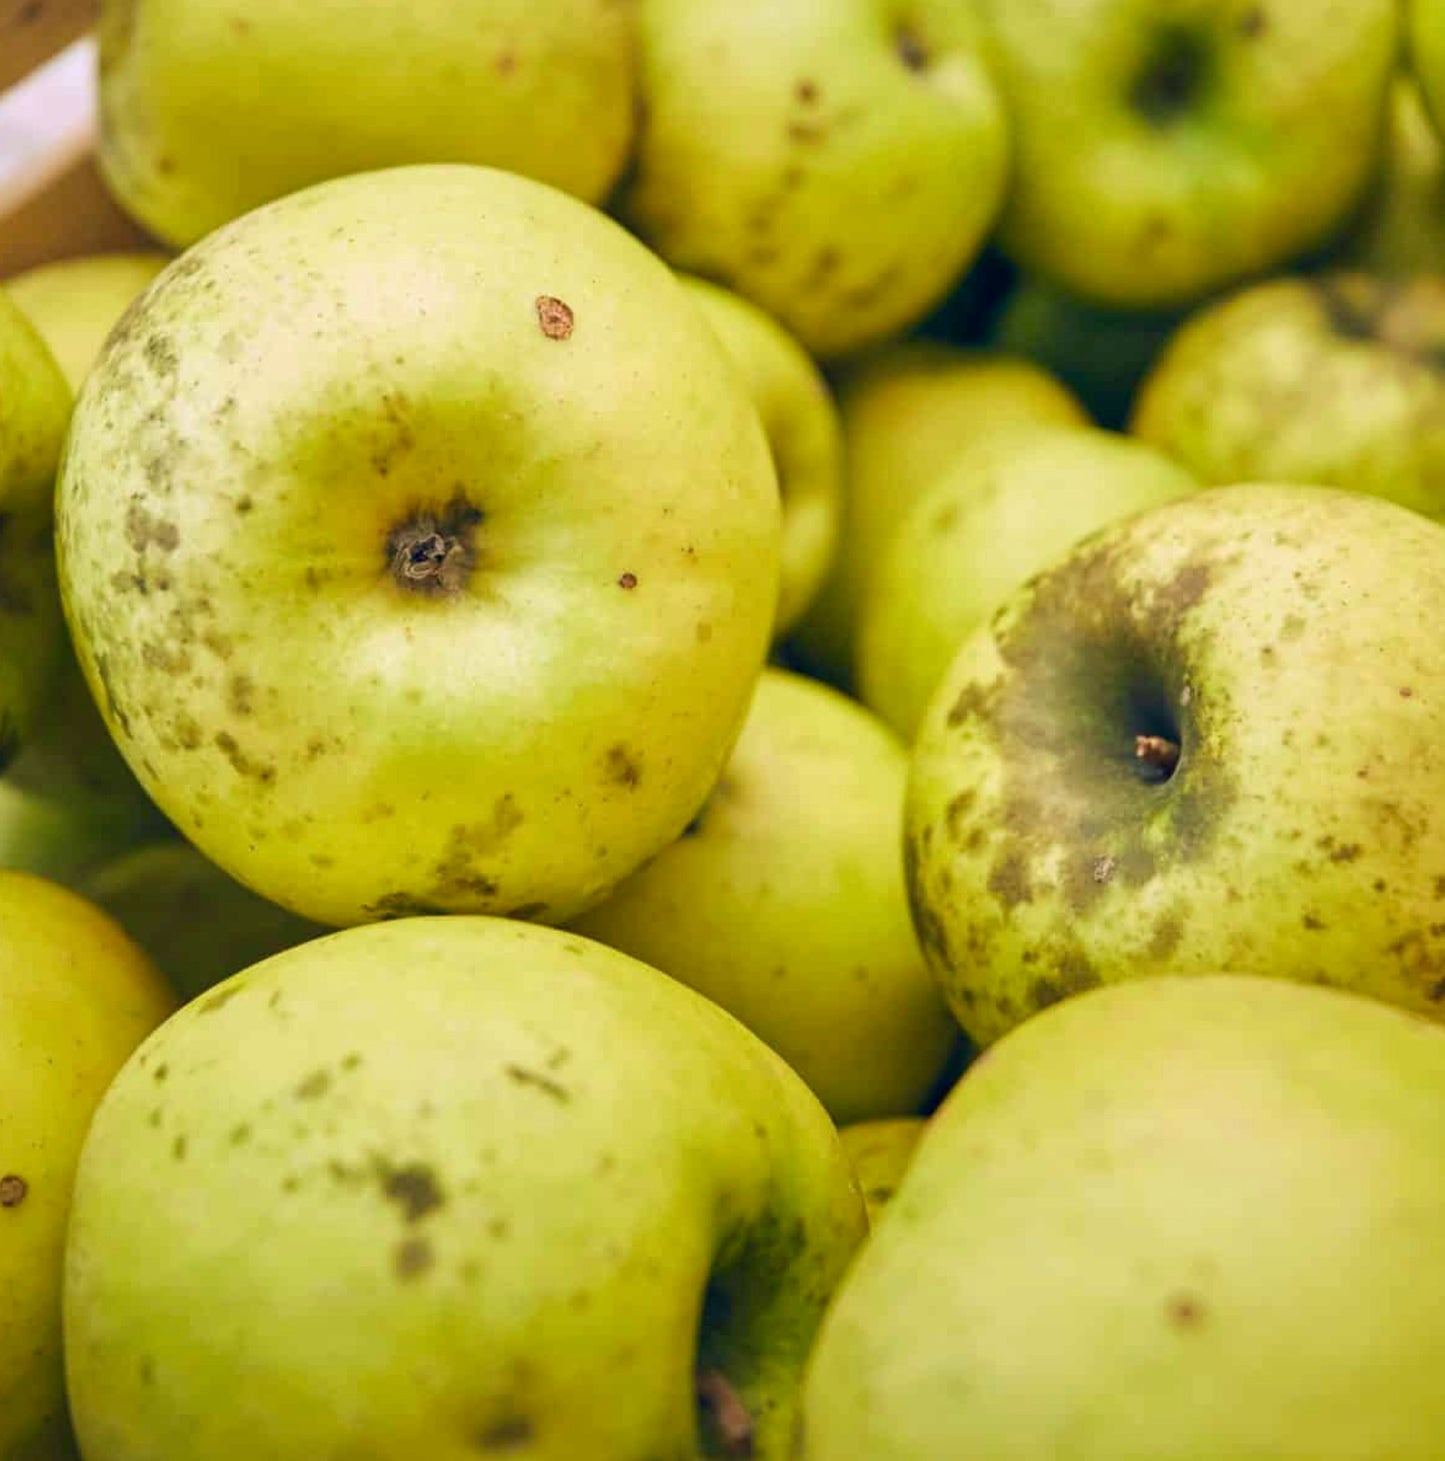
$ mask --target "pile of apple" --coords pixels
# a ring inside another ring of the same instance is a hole
[[[1445,0],[475,0],[104,1],[100,34],[103,172],[156,251],[48,264],[0,290],[0,1461],[722,1461],[1441,1461],[1445,1447],[1445,157]]]

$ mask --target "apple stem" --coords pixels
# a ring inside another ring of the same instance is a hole
[[[1134,752],[1136,759],[1148,766],[1159,769],[1167,777],[1173,773],[1180,758],[1181,749],[1178,743],[1165,737],[1154,735],[1138,734],[1135,738]]]
[[[698,1400],[711,1417],[725,1456],[731,1458],[747,1458],[753,1455],[754,1424],[752,1416],[738,1392],[719,1369],[707,1368],[698,1372],[696,1383]]]

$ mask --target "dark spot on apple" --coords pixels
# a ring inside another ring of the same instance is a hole
[[[695,638],[697,642],[701,644],[710,642],[713,636],[713,628],[711,624],[706,622],[699,622],[695,627]]]
[[[1178,24],[1165,24],[1160,26],[1130,89],[1129,100],[1133,109],[1153,126],[1161,130],[1171,127],[1196,106],[1211,77],[1212,55],[1205,37],[1192,27]]]
[[[572,308],[562,300],[547,294],[536,297],[535,307],[542,333],[548,338],[554,340],[565,340],[571,337],[575,324],[575,317]]]
[[[795,87],[795,96],[800,103],[807,106],[815,105],[820,97],[820,89],[815,81],[805,78],[798,81]]]
[[[536,901],[519,905],[505,912],[502,916],[521,921],[536,921],[544,917],[548,911],[548,905],[544,902]]]
[[[492,1454],[503,1454],[531,1448],[536,1434],[534,1424],[528,1417],[517,1414],[509,1414],[498,1420],[490,1423],[475,1435],[474,1448]]]
[[[504,1072],[510,1080],[517,1084],[534,1088],[561,1104],[568,1104],[571,1099],[571,1093],[567,1088],[547,1075],[510,1062],[504,1068]]]
[[[294,1093],[297,1099],[306,1100],[315,1099],[325,1094],[331,1088],[332,1078],[329,1072],[321,1067],[306,1076],[296,1087]]]
[[[945,824],[949,837],[956,843],[963,840],[963,829],[967,824],[968,817],[977,799],[978,792],[975,788],[965,787],[955,794],[948,802],[945,813]]]
[[[373,1165],[385,1198],[399,1206],[405,1223],[414,1224],[445,1205],[445,1197],[434,1171],[425,1164],[417,1163],[395,1166],[378,1157]]]
[[[222,730],[213,737],[213,744],[221,751],[238,775],[254,778],[263,785],[268,785],[274,781],[276,773],[274,766],[253,760],[240,747],[234,736]]]
[[[1441,978],[1427,991],[1427,998],[1433,1002],[1440,1002],[1445,1001],[1445,978]]]
[[[617,581],[619,586],[625,590],[631,590],[636,588],[638,583],[637,575],[629,571],[621,574]]]
[[[162,334],[152,334],[147,339],[143,348],[143,354],[147,363],[159,376],[166,377],[173,376],[178,368],[178,358],[174,342]]]
[[[827,139],[829,130],[826,124],[819,122],[813,122],[794,119],[787,124],[786,132],[789,139],[796,143],[811,146],[818,145]]]
[[[1183,921],[1177,913],[1169,913],[1160,917],[1156,922],[1146,949],[1146,956],[1152,961],[1160,963],[1167,961],[1179,948],[1183,935]]]
[[[155,1083],[164,1083],[168,1076],[169,1072],[169,1067],[167,1063],[163,1062],[156,1067],[152,1073],[152,1078]]]
[[[917,74],[925,72],[931,63],[931,53],[922,38],[912,26],[901,26],[895,34],[895,48],[899,58],[907,70]]]
[[[1328,860],[1333,863],[1353,863],[1362,855],[1363,849],[1360,843],[1347,843],[1334,848],[1328,852]]]
[[[364,911],[375,918],[385,920],[417,916],[428,916],[445,914],[451,911],[440,904],[403,891],[394,891],[382,895],[372,902],[364,905]]]
[[[440,509],[417,507],[387,534],[384,550],[387,573],[400,589],[426,597],[451,598],[460,595],[468,584],[478,559],[477,530],[485,517],[458,488]]]
[[[183,1134],[179,1134],[173,1139],[172,1148],[172,1156],[174,1160],[181,1161],[185,1158],[188,1146],[187,1137]]]
[[[25,1201],[29,1191],[29,1184],[25,1178],[14,1172],[0,1176],[0,1208],[11,1209],[18,1207]]]
[[[1256,39],[1265,33],[1268,27],[1266,14],[1262,6],[1257,5],[1249,8],[1239,17],[1236,27],[1238,34],[1245,39]]]
[[[1020,904],[1033,901],[1034,890],[1027,859],[1019,849],[1011,849],[1003,854],[994,864],[988,876],[987,887],[1005,909],[1012,909]]]
[[[430,1241],[425,1236],[413,1236],[401,1240],[395,1248],[393,1263],[397,1278],[404,1282],[414,1280],[434,1267],[435,1255]]]
[[[1196,1295],[1181,1293],[1170,1297],[1166,1304],[1166,1314],[1172,1324],[1181,1329],[1196,1329],[1205,1319],[1205,1309],[1203,1303]]]
[[[230,1143],[237,1146],[245,1144],[250,1138],[252,1134],[252,1126],[248,1123],[240,1123],[231,1129],[229,1136]]]
[[[608,780],[615,784],[631,789],[637,787],[641,780],[641,765],[636,752],[623,743],[618,742],[608,749],[605,758],[605,769]]]
[[[197,1014],[208,1014],[217,1012],[243,991],[244,984],[229,984],[207,995],[197,1002]]]
[[[1408,686],[1402,686],[1399,691],[1400,697],[1406,699],[1412,698],[1414,692],[1412,688]]]
[[[232,676],[228,686],[228,701],[231,712],[240,717],[249,717],[253,712],[254,684],[250,677],[242,674]]]
[[[132,498],[127,510],[125,521],[126,536],[131,547],[138,555],[143,554],[147,547],[154,546],[164,552],[174,551],[179,545],[179,531],[174,523],[157,518],[143,506],[141,498],[137,496]]]
[[[517,67],[517,58],[515,52],[509,49],[498,53],[494,60],[494,68],[499,76],[508,76],[514,73]]]

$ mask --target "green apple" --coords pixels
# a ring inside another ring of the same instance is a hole
[[[73,391],[78,391],[110,331],[131,303],[169,262],[169,255],[155,251],[80,256],[38,266],[6,281],[5,288],[38,331],[53,354]]]
[[[900,854],[907,760],[902,744],[875,718],[833,689],[773,668],[760,678],[748,718],[723,778],[686,834],[572,927],[659,968],[728,1009],[789,1062],[840,1122],[917,1111],[934,1087],[959,1034],[926,968],[910,919]]]
[[[715,279],[768,309],[815,355],[835,357],[906,329],[944,297],[978,252],[1001,204],[1007,164],[1007,126],[970,5],[941,0],[748,0],[702,5],[692,0],[639,0],[641,123],[631,174],[619,200],[623,215],[672,265]]]
[[[0,287],[0,770],[8,764],[36,727],[41,706],[52,687],[64,640],[52,544],[52,511],[55,476],[71,410],[72,396],[58,365],[34,327],[4,289]]]
[[[832,1305],[806,1378],[804,1461],[950,1461],[966,1455],[997,1461],[1294,1461],[1434,1461],[1445,1452],[1445,1389],[1439,1384],[1438,1353],[1445,1340],[1445,1030],[1365,998],[1266,980],[1212,974],[1098,991],[1049,1011],[1001,1041],[933,1119],[883,1223],[863,1250]]]
[[[1037,425],[1019,431],[994,433],[965,450],[909,508],[892,533],[871,575],[858,632],[857,666],[860,697],[907,742],[912,740],[939,680],[962,642],[1016,587],[1051,564],[1079,540],[1118,519],[1177,498],[1198,484],[1164,454],[1121,435],[1095,428]]]
[[[721,773],[767,651],[777,597],[780,508],[766,441],[744,383],[672,271],[609,218],[553,188],[495,170],[440,164],[362,174],[293,194],[214,233],[166,269],[111,340],[78,402],[57,498],[60,565],[68,615],[85,675],[127,760],[161,808],[205,854],[254,891],[312,920],[340,925],[411,912],[480,911],[560,922],[598,899],[681,832]]]
[[[221,870],[190,843],[175,839],[134,848],[89,871],[80,889],[118,922],[151,958],[181,996],[188,1001],[248,965],[330,931],[256,895]]]
[[[1090,304],[1038,278],[1026,278],[1015,287],[999,310],[988,338],[992,347],[1033,360],[1073,390],[1099,424],[1111,429],[1125,428],[1138,387],[1187,313],[1179,310],[1125,310]]]
[[[1402,0],[1402,9],[1405,17],[1408,58],[1425,104],[1438,130],[1445,126],[1445,7],[1440,0]]]
[[[1241,0],[1161,5],[1154,0],[976,0],[991,32],[999,82],[1011,111],[1015,168],[1000,226],[999,243],[1023,266],[1097,303],[1142,308],[1183,304],[1238,279],[1277,267],[1325,242],[1361,200],[1379,159],[1398,39],[1396,0],[1336,0],[1324,15],[1315,0]]]
[[[1045,1005],[1100,983],[1219,969],[1337,985],[1445,1018],[1445,768],[1435,751],[1445,734],[1445,643],[1423,628],[1445,619],[1445,527],[1381,499],[1334,488],[1247,485],[1202,490],[1099,532],[1021,590],[961,647],[930,706],[913,753],[907,822],[911,894],[920,936],[961,1024],[982,1046]]]
[[[817,593],[835,552],[840,510],[842,465],[839,414],[826,380],[803,347],[763,310],[739,296],[704,280],[686,277],[683,281],[744,377],[761,415],[777,475],[782,513],[780,588],[774,631],[777,636],[789,629]]]
[[[851,1163],[865,1202],[871,1230],[875,1226],[894,1196],[928,1123],[923,1117],[900,1117],[854,1123],[841,1128],[838,1136]]]
[[[534,1461],[637,1461],[644,1457],[788,1456],[799,1374],[824,1305],[865,1230],[864,1205],[830,1120],[786,1064],[716,1006],[639,962],[557,929],[486,918],[416,918],[341,932],[255,965],[179,1012],[126,1064],[97,1113],[81,1160],[65,1271],[67,1373],[77,1433],[88,1457],[158,1461],[526,1456]]]
[[[1139,392],[1131,428],[1135,435],[1167,452],[1205,482],[1222,485],[1242,481],[1289,481],[1341,486],[1391,499],[1432,517],[1445,516],[1445,385],[1436,356],[1445,346],[1445,275],[1392,280],[1351,272],[1332,272],[1306,278],[1280,278],[1251,286],[1193,316],[1173,338]]]
[[[250,0],[242,7],[217,0],[101,0],[99,31],[99,166],[120,203],[157,237],[181,248],[260,204],[329,178],[412,163],[478,163],[529,176],[596,203],[608,195],[626,159],[634,125],[634,29],[631,5],[612,0],[489,0],[480,8],[436,0],[371,0],[365,5],[295,4],[288,0]]]
[[[61,1295],[63,1245],[76,1164],[92,1113],[112,1077],[140,1041],[171,1012],[175,1002],[158,972],[112,920],[77,895],[41,879],[11,870],[0,872],[0,1110],[0,1456],[7,1461],[61,1461],[73,1456],[63,1390]]]
[[[1392,90],[1389,140],[1384,164],[1360,216],[1350,231],[1339,259],[1357,268],[1384,275],[1404,275],[1445,271],[1445,153],[1424,108],[1417,85],[1407,75],[1399,75]]]
[[[852,683],[857,625],[868,580],[890,535],[910,504],[971,442],[1019,424],[1085,425],[1089,418],[1073,395],[1048,373],[1025,360],[995,352],[957,349],[942,343],[916,340],[879,350],[841,375],[838,397],[844,435],[844,492],[840,538],[830,575],[793,635],[790,646],[806,669],[846,689]]]

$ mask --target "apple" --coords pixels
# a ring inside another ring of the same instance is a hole
[[[85,676],[124,755],[160,808],[219,866],[261,895],[319,923],[344,924],[407,913],[481,911],[560,922],[601,897],[682,831],[722,771],[767,651],[777,597],[780,513],[776,483],[757,409],[707,323],[669,269],[605,215],[544,184],[490,169],[441,164],[355,175],[288,196],[214,233],[167,268],[112,337],[77,405],[57,497],[59,557],[67,614]]]
[[[870,1229],[874,1228],[894,1196],[928,1123],[925,1118],[915,1116],[881,1119],[850,1124],[839,1129],[840,1140],[858,1180],[868,1213]]]
[[[1164,454],[1127,437],[1095,428],[1037,425],[1014,433],[998,432],[975,443],[911,504],[881,553],[870,580],[858,634],[857,662],[860,697],[906,741],[911,741],[938,682],[961,643],[1019,585],[1048,566],[1082,538],[1115,521],[1181,496],[1199,484]]]
[[[64,1275],[67,1371],[76,1430],[89,1457],[224,1458],[525,1456],[550,1461],[741,1455],[772,1461],[788,1456],[798,1378],[824,1305],[865,1230],[864,1204],[828,1116],[784,1062],[716,1006],[637,961],[556,929],[483,917],[406,919],[332,934],[251,967],[177,1013],[124,1067],[96,1114],[80,1165]]]
[[[1407,48],[1411,69],[1418,83],[1423,100],[1437,129],[1445,125],[1445,7],[1437,0],[1403,0],[1402,9],[1405,19]]]
[[[1141,309],[1184,304],[1234,281],[1274,268],[1320,245],[1341,226],[1363,196],[1380,156],[1398,39],[1395,0],[1338,0],[1323,18],[1316,0],[1222,0],[1216,4],[1162,7],[1150,0],[979,0],[1013,127],[1014,171],[999,228],[999,243],[1021,266],[1097,303]]]
[[[188,842],[174,839],[132,848],[91,869],[80,886],[87,897],[113,917],[149,955],[171,984],[186,999],[193,999],[223,979],[267,957],[330,931],[256,895],[226,874]]]
[[[1094,986],[1164,974],[1225,970],[1335,985],[1445,1018],[1445,769],[1435,751],[1445,734],[1445,647],[1427,628],[1445,617],[1445,527],[1395,504],[1340,488],[1243,485],[1201,490],[1099,532],[1022,589],[961,647],[932,701],[913,752],[907,820],[911,899],[924,947],[960,1022],[981,1047],[1046,1005]]]
[[[1001,304],[987,339],[992,348],[1013,353],[1037,363],[1069,387],[1099,424],[1110,429],[1125,429],[1139,385],[1188,312],[1180,310],[1126,310],[1091,304],[1034,276],[1021,281]]]
[[[52,685],[64,638],[51,541],[53,484],[71,408],[71,394],[60,369],[38,333],[4,289],[0,287],[0,770],[33,733],[41,706]]]
[[[957,1029],[925,966],[910,919],[900,849],[908,761],[903,747],[877,719],[835,690],[778,669],[768,669],[758,682],[749,716],[723,777],[685,835],[574,924],[572,928],[661,969],[726,1008],[788,1061],[839,1122],[916,1112],[931,1093],[958,1039]]]
[[[76,1164],[89,1120],[108,1083],[137,1044],[172,1011],[175,1001],[158,973],[112,920],[77,895],[44,880],[16,871],[0,871],[0,1091],[0,1317],[0,1456],[17,1461],[58,1461],[73,1455],[63,1390],[61,1292],[63,1242]]]
[[[945,296],[977,254],[999,211],[1007,168],[1007,123],[971,9],[952,0],[920,0],[904,8],[888,0],[733,0],[727,4],[698,4],[691,0],[640,0],[638,7],[642,116],[631,170],[618,202],[622,216],[673,266],[714,279],[766,308],[816,356],[836,357],[905,330]]]
[[[1412,78],[1401,73],[1392,88],[1389,138],[1385,162],[1361,214],[1350,230],[1339,260],[1365,271],[1389,276],[1438,272],[1445,268],[1445,154]]]
[[[1131,426],[1132,433],[1172,455],[1204,482],[1223,485],[1248,480],[1301,482],[1340,486],[1385,497],[1431,516],[1445,516],[1445,388],[1434,353],[1445,346],[1445,276],[1422,275],[1396,281],[1345,270],[1306,278],[1279,278],[1252,286],[1194,315],[1173,338],[1140,390]]]
[[[634,126],[634,27],[631,6],[611,0],[489,0],[481,8],[430,0],[371,0],[363,6],[297,5],[288,0],[250,0],[241,6],[198,0],[101,0],[99,29],[99,166],[119,202],[158,238],[180,248],[267,201],[332,177],[413,163],[478,163],[535,178],[595,203],[605,198],[625,163]]]
[[[895,526],[913,500],[973,441],[1021,423],[1087,424],[1088,416],[1073,395],[1049,374],[1026,360],[997,352],[958,349],[939,342],[914,340],[877,351],[839,376],[838,399],[844,435],[844,489],[840,538],[830,573],[788,645],[804,668],[846,690],[852,684],[857,623],[869,577]]]
[[[1435,1363],[1445,1334],[1445,1030],[1363,997],[1267,980],[1210,974],[1097,991],[1047,1012],[999,1042],[932,1120],[883,1222],[860,1254],[831,1307],[806,1377],[803,1461],[948,1461],[968,1454],[998,1461],[1253,1461],[1257,1459],[1434,1461],[1445,1452],[1445,1396]]]
[[[838,411],[825,378],[803,347],[764,311],[743,298],[705,280],[685,277],[683,282],[741,372],[761,416],[776,471],[781,500],[782,528],[779,600],[774,625],[775,637],[789,629],[817,593],[834,554],[840,510],[842,463]]]
[[[131,303],[169,262],[169,255],[156,251],[79,256],[40,265],[7,280],[4,286],[47,344],[73,392],[78,391],[109,333]]]

